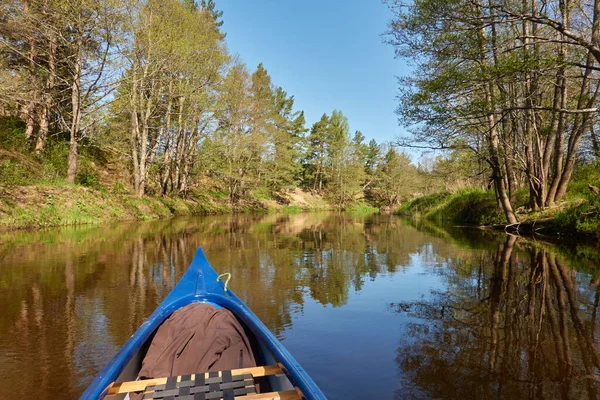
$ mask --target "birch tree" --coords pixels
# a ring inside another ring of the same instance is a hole
[[[399,56],[411,58],[418,66],[418,74],[403,79],[398,112],[404,124],[413,126],[412,143],[399,143],[439,149],[470,150],[488,165],[498,202],[510,224],[517,222],[513,207],[516,188],[522,185],[519,176],[524,176],[530,193],[529,207],[543,208],[564,197],[581,141],[590,132],[599,94],[598,76],[592,38],[597,26],[597,14],[594,7],[566,2],[487,2],[455,0],[439,2],[425,0],[412,3],[390,2],[397,15],[390,27],[388,38]],[[591,30],[578,25],[577,35],[569,29],[574,23],[574,12],[579,20],[589,19],[592,23]],[[587,29],[589,40],[578,41],[574,38]],[[561,21],[559,26],[553,23],[557,18]]]

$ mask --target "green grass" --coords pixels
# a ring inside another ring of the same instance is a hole
[[[303,212],[303,209],[297,206],[284,206],[282,210],[283,214],[289,215],[292,214],[298,214]]]
[[[109,194],[102,191],[76,186],[65,187],[47,186],[22,186],[15,190],[0,191],[0,229],[59,226],[64,225],[97,224],[113,221],[128,220],[152,220],[171,217],[177,215],[189,215],[203,209],[193,202],[187,202],[181,199],[155,198],[148,197],[142,198],[128,196]]]
[[[456,224],[477,225],[484,225],[496,223],[502,223],[504,220],[504,214],[498,209],[494,193],[491,191],[484,191],[476,189],[466,189],[457,192],[449,196],[441,203],[431,209],[426,215],[428,218],[446,220]]]
[[[588,236],[600,239],[600,197],[589,191],[581,193],[581,197],[583,200],[578,202],[576,206],[567,208],[557,213],[553,220],[549,224],[551,230],[564,237],[575,236]]]
[[[501,223],[504,219],[503,214],[498,210],[495,197],[493,191],[484,191],[477,189],[465,189],[452,194],[446,193],[438,193],[421,197],[403,205],[397,213],[401,214],[415,216],[421,216],[429,219],[467,225],[481,225],[497,223]]]
[[[421,216],[426,215],[429,211],[443,203],[451,194],[447,192],[441,192],[420,197],[412,201],[403,203],[401,207],[395,212],[400,215],[417,216]]]
[[[379,212],[379,208],[373,206],[365,202],[361,201],[358,201],[343,209],[345,210],[344,211],[349,213],[356,214],[371,214]]]
[[[264,187],[258,187],[251,192],[251,196],[257,200],[261,201],[265,201],[272,200],[273,196],[270,190]]]

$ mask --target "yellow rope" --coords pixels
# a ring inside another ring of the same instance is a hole
[[[224,291],[227,292],[228,288],[228,283],[231,278],[231,273],[230,273],[226,272],[228,273],[224,273],[220,274],[217,278],[217,281],[222,280],[220,279],[224,276],[228,276],[227,277],[224,282]]]

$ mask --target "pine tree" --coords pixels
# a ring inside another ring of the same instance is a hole
[[[348,120],[340,111],[334,110],[330,118],[328,127],[327,162],[327,167],[326,171],[329,183],[328,188],[329,196],[339,208],[343,208],[349,203],[353,201],[357,196],[362,195],[362,184],[364,180],[364,166],[362,160],[362,155],[359,148],[354,141],[351,140],[349,130]]]
[[[312,189],[320,193],[322,192],[324,185],[324,173],[326,154],[326,148],[328,137],[329,118],[327,114],[323,114],[320,120],[312,125],[308,139],[308,150],[307,161],[305,165],[305,176],[311,180],[307,184],[312,187]]]
[[[300,158],[302,147],[303,135],[306,130],[304,126],[305,122],[303,112],[293,111],[294,100],[293,96],[288,97],[286,92],[282,88],[278,87],[275,91],[274,100],[274,113],[273,117],[274,127],[273,134],[271,139],[272,145],[272,151],[270,163],[265,170],[266,178],[268,185],[272,190],[277,191],[296,185],[300,176],[301,168]]]
[[[223,22],[221,19],[223,15],[223,11],[217,10],[216,5],[214,0],[201,0],[200,7],[204,10],[209,12],[213,21],[215,29],[220,33],[221,39],[223,39],[226,37],[226,33],[222,33],[220,30],[223,24]],[[185,0],[188,1],[194,1],[192,0]]]
[[[394,147],[389,147],[377,168],[375,182],[371,194],[378,205],[385,207],[393,208],[409,197],[418,190],[419,175],[416,167],[411,164],[410,158],[407,154],[397,152]]]

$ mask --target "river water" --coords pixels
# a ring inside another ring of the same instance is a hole
[[[496,236],[477,230],[452,230],[414,225],[393,216],[318,213],[287,215],[193,217],[159,221],[0,234],[0,398],[76,398],[179,280],[200,245],[217,272],[232,272],[231,288],[282,341],[330,399],[441,398],[453,399],[488,398],[595,398],[600,391],[597,312],[600,300],[600,269],[591,259],[598,256],[587,248],[562,248],[514,237]]]

